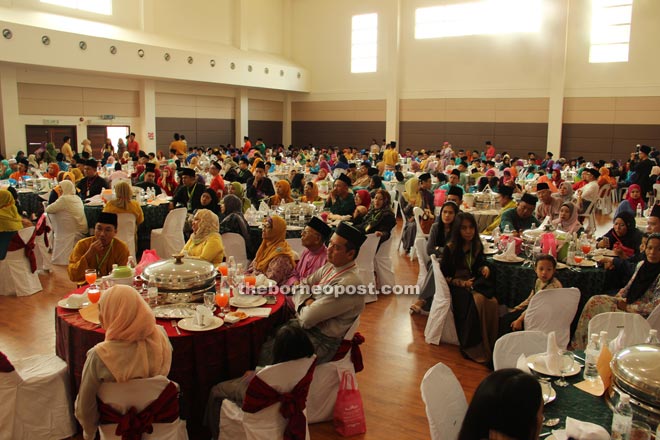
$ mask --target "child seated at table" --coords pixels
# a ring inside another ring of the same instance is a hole
[[[552,255],[542,254],[536,258],[535,270],[537,277],[534,287],[528,297],[522,302],[515,307],[508,313],[500,317],[499,328],[499,337],[512,331],[519,331],[524,329],[524,319],[526,310],[529,305],[531,298],[538,292],[546,289],[563,288],[561,282],[555,278],[556,268],[557,263],[555,259]]]

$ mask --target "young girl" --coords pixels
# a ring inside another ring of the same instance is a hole
[[[526,311],[532,297],[539,291],[548,289],[561,288],[563,287],[560,281],[555,278],[556,266],[556,259],[551,255],[543,254],[537,257],[535,269],[537,277],[534,287],[528,297],[511,311],[500,318],[499,334],[501,336],[512,331],[519,331],[524,329],[524,319]]]

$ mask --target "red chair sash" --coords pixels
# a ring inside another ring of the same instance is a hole
[[[0,372],[3,373],[8,373],[14,371],[14,367],[13,366],[4,353],[0,352]]]
[[[344,339],[341,344],[335,355],[331,361],[337,361],[343,359],[350,349],[351,352],[351,359],[356,373],[363,370],[363,360],[361,350],[359,346],[366,340],[359,332],[356,332],[351,340]]]
[[[250,381],[242,407],[243,411],[250,413],[255,413],[276,403],[281,403],[280,409],[280,413],[288,422],[283,437],[284,440],[304,440],[306,436],[306,418],[303,412],[306,406],[306,401],[316,362],[314,361],[305,375],[296,385],[291,392],[281,394],[257,376]]]
[[[126,414],[120,414],[115,409],[99,400],[98,405],[100,417],[100,424],[118,424],[114,435],[121,436],[122,440],[140,440],[145,433],[150,434],[153,432],[153,423],[171,423],[176,421],[179,417],[178,389],[171,381],[164,389],[156,400],[151,403],[142,411],[138,413],[135,407],[131,407]]]
[[[19,234],[14,235],[11,240],[9,244],[8,251],[14,251],[24,249],[26,257],[28,258],[30,263],[31,271],[33,274],[37,269],[36,256],[34,252],[36,235],[36,228],[35,231],[30,238],[27,243],[24,243]]]
[[[50,226],[48,224],[45,212],[39,219],[36,225],[35,232],[36,236],[44,235],[44,242],[47,248],[49,246],[49,241],[48,236],[51,230]]]

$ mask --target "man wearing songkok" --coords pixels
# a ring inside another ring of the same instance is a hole
[[[371,166],[369,162],[365,161],[360,166],[357,170],[357,177],[353,183],[353,187],[359,187],[366,188],[369,186],[370,178],[369,174],[369,170]]]
[[[85,270],[90,269],[95,269],[99,277],[106,276],[111,272],[113,264],[123,266],[127,264],[129,253],[127,245],[115,237],[117,232],[117,214],[101,212],[94,229],[94,235],[79,241],[75,246],[70,256],[67,271],[71,281],[80,283],[85,281]]]
[[[143,181],[135,184],[134,186],[141,188],[145,190],[149,188],[153,189],[156,196],[160,195],[162,191],[159,185],[156,184],[156,165],[153,163],[145,163],[145,170],[143,176]]]
[[[462,194],[464,190],[459,184],[461,174],[459,170],[454,168],[448,176],[448,183],[445,184],[439,187],[442,189],[447,190],[447,191],[453,187],[460,188]]]
[[[258,209],[261,201],[269,198],[275,194],[274,186],[270,178],[266,176],[264,161],[260,161],[256,166],[254,176],[249,179],[246,184],[247,197],[252,203],[255,208]],[[265,200],[267,204],[269,202]]]
[[[513,187],[502,185],[498,187],[499,197],[499,201],[501,208],[497,216],[493,221],[483,232],[486,234],[491,234],[494,229],[500,225],[503,213],[508,210],[517,207],[516,202],[512,199],[513,193]]]
[[[301,279],[310,275],[322,266],[326,264],[327,260],[327,248],[324,243],[332,233],[331,229],[327,224],[317,217],[313,217],[304,229],[301,238],[302,244],[305,248],[292,274],[285,284],[289,286],[298,283]]]
[[[536,184],[536,190],[539,201],[535,211],[535,218],[542,219],[549,216],[551,221],[558,217],[563,200],[557,197],[552,197],[552,193],[549,187],[548,183],[542,182]]]
[[[657,204],[652,207],[651,213],[647,220],[646,232],[649,234],[660,233],[660,205]]]
[[[505,231],[507,226],[512,233],[518,237],[522,231],[532,228],[532,224],[539,225],[539,222],[533,214],[536,205],[538,201],[537,197],[527,193],[524,193],[516,208],[512,208],[507,210],[502,213],[500,227],[501,231]]]
[[[446,201],[451,201],[457,204],[460,211],[462,205],[463,197],[463,189],[459,186],[453,186],[449,188],[446,194]],[[438,218],[439,219],[439,215]]]
[[[85,161],[84,170],[85,177],[80,180],[77,184],[77,188],[79,189],[79,194],[82,199],[85,200],[101,193],[103,189],[108,189],[109,185],[107,181],[98,175],[97,170],[98,162],[94,159],[89,159]]]
[[[198,209],[204,208],[201,202],[201,197],[204,192],[205,188],[203,184],[199,183],[194,170],[190,168],[182,168],[180,171],[182,185],[179,186],[176,191],[170,204],[170,209],[173,209],[177,205],[186,207],[189,213],[191,213]]]
[[[351,185],[350,178],[344,174],[340,174],[334,184],[334,188],[326,201],[325,208],[330,210],[331,214],[342,215],[352,215],[355,209],[355,202],[353,197],[349,190]]]

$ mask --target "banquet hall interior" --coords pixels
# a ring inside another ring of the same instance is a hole
[[[239,0],[0,0],[0,153],[7,159],[21,150],[31,155],[47,139],[59,148],[64,135],[80,150],[83,139],[90,139],[97,157],[106,138],[118,139],[134,131],[142,151],[168,153],[174,133],[185,133],[189,146],[243,145],[245,136],[263,139],[266,144],[367,149],[374,141],[395,141],[398,151],[440,151],[445,141],[459,149],[483,151],[486,140],[513,157],[527,158],[530,151],[542,159],[548,151],[558,158],[626,162],[639,144],[660,147],[660,27],[660,2],[647,0]],[[425,373],[439,361],[452,368],[468,400],[491,369],[464,356],[458,345],[425,343],[426,315],[408,313],[416,295],[380,295],[360,316],[364,370],[357,375],[368,430],[357,439],[430,439],[428,419],[419,389]],[[50,271],[38,273],[43,290],[31,296],[0,296],[0,349],[10,360],[56,352],[56,304],[78,286],[67,275],[66,266],[53,265]],[[396,285],[408,286],[418,284],[419,261],[392,245],[391,256]],[[331,421],[309,425],[311,439],[340,438]],[[596,213],[595,236],[600,237],[612,227],[614,210]],[[399,217],[390,239],[398,245],[407,219]]]

